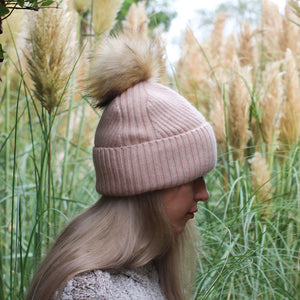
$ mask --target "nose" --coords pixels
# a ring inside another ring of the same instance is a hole
[[[207,190],[205,181],[203,177],[201,177],[197,179],[194,181],[193,189],[194,187],[194,200],[197,201],[207,201],[209,198],[209,194]]]

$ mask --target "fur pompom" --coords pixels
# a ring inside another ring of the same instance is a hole
[[[95,106],[100,108],[105,106],[110,103],[113,99],[121,94],[129,88],[140,82],[149,80],[158,81],[160,77],[165,70],[164,58],[164,50],[159,40],[147,41],[140,39],[138,36],[135,38],[131,36],[129,37],[124,34],[120,34],[114,37],[109,37],[102,42],[99,49],[95,52],[91,59],[91,67],[88,82],[89,92],[90,96],[94,98],[95,102]]]

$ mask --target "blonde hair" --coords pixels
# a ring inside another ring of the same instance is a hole
[[[185,239],[191,239],[190,230],[180,236],[176,236],[169,222],[166,217],[161,199],[161,192],[157,191],[141,195],[129,197],[103,197],[96,203],[73,219],[61,233],[34,278],[26,299],[52,299],[56,291],[60,294],[68,281],[79,273],[97,269],[108,270],[124,268],[130,269],[140,267],[152,261],[156,264],[160,280],[161,287],[167,298],[177,300],[184,299],[182,279],[180,275],[186,264],[182,258],[183,245],[193,248],[192,244]],[[185,254],[191,258],[191,251],[185,250]]]

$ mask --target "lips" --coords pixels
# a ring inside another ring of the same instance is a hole
[[[194,218],[194,214],[199,210],[197,209],[195,210],[194,210],[190,212],[187,213],[187,216],[190,218]]]
[[[199,211],[198,210],[197,208],[195,209],[190,212],[187,213],[193,213],[193,214]]]

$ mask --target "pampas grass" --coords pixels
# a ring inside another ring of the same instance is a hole
[[[216,19],[215,18],[213,29],[211,33],[210,40],[210,45],[209,45],[213,55],[219,55],[223,46],[223,38],[225,23],[226,19],[228,19],[229,15],[230,14],[225,14],[219,13],[221,14],[217,14]]]
[[[285,86],[285,96],[281,111],[282,111],[282,115],[280,121],[280,134],[279,138],[283,148],[285,148],[294,145],[299,141],[300,129],[300,103],[299,99],[300,95],[299,76],[296,63],[293,55],[290,49],[287,49],[285,57],[284,66],[285,72],[284,76]]]
[[[283,32],[282,23],[282,19],[277,5],[270,0],[263,0],[263,6],[262,23],[263,43],[265,60],[270,61],[276,60],[282,58],[281,39]]]
[[[270,173],[268,164],[265,158],[261,153],[257,152],[256,152],[253,157],[250,161],[251,166],[252,170],[251,173],[252,181],[251,179],[253,193],[254,192],[256,195],[257,201],[261,203],[261,205],[265,207],[266,203],[262,201],[272,198],[272,193],[274,190],[271,183],[271,173]],[[264,214],[266,209],[264,207]]]
[[[287,50],[285,49],[290,49],[295,58],[296,57],[300,54],[300,42],[299,44],[300,27],[296,24],[300,24],[300,17],[299,17],[294,13],[295,11],[288,5],[286,5],[285,10],[285,18],[283,18],[283,33],[281,42],[283,54]]]
[[[224,98],[226,94],[225,93],[224,86],[221,87],[217,85],[213,80],[211,83],[210,89],[211,87],[211,93],[210,98],[212,103],[213,103],[212,107],[210,111],[210,118],[212,126],[213,127],[217,143],[221,151],[221,153],[226,153],[227,149],[226,148],[226,139],[225,116],[225,106],[224,104],[225,100]]]
[[[178,85],[179,90],[188,100],[199,108],[203,114],[207,117],[209,113],[209,106],[208,95],[209,91],[207,79],[207,74],[212,74],[205,58],[201,52],[202,52],[203,47],[206,54],[205,48],[206,46],[199,44],[192,31],[188,27],[185,32],[185,37],[184,42],[182,46],[182,52],[181,57],[176,66],[176,74]]]
[[[280,106],[283,98],[282,77],[282,73],[280,73],[280,62],[274,62],[267,65],[265,70],[263,74],[265,85],[265,90],[264,95],[260,98],[260,103],[262,114],[261,127],[262,131],[262,135],[267,148],[266,151],[268,152],[272,151],[273,145],[278,145],[279,130],[280,110]]]
[[[255,66],[254,55],[255,55],[254,50],[254,42],[253,40],[255,35],[257,34],[258,30],[251,30],[249,21],[245,21],[243,27],[239,36],[239,44],[238,55],[240,62],[241,66],[250,65]]]
[[[55,108],[60,105],[67,94],[67,90],[68,82],[73,66],[72,54],[70,44],[70,38],[72,34],[72,24],[68,15],[64,9],[57,10],[47,9],[32,15],[33,20],[31,24],[30,33],[27,44],[28,52],[27,61],[29,66],[28,70],[34,85],[34,95],[48,112],[52,113]]]
[[[248,142],[250,138],[249,123],[249,107],[251,103],[251,98],[249,89],[246,83],[250,81],[247,79],[249,74],[249,70],[245,69],[243,70],[240,65],[237,57],[234,62],[235,64],[233,69],[233,73],[229,88],[229,96],[228,120],[229,124],[228,126],[229,144],[233,147],[234,151],[234,157],[238,159],[242,158],[244,149],[246,149]]]
[[[148,34],[148,25],[149,21],[145,8],[145,2],[141,2],[137,4],[134,3],[131,5],[127,15],[126,19],[123,23],[123,31],[127,36],[131,36],[132,34],[133,38],[138,35],[142,40],[146,41],[149,39]]]
[[[123,2],[123,0],[93,0],[93,28],[96,35],[99,36],[109,32],[113,26],[115,21],[116,16]]]
[[[237,56],[237,42],[234,34],[230,34],[226,39],[224,46],[222,49],[222,63],[225,67],[230,68],[232,64],[234,57]]]
[[[298,43],[299,39],[293,32],[296,18],[286,11],[284,17],[280,14],[277,6],[272,1],[263,1],[263,10],[261,23],[251,28],[245,19],[238,32],[229,33],[225,39],[221,29],[218,39],[210,37],[206,40],[191,39],[192,43],[184,41],[177,76],[186,96],[197,90],[198,99],[205,97],[207,110],[203,110],[200,101],[199,109],[206,114],[214,129],[218,145],[219,155],[219,163],[216,170],[206,176],[208,187],[212,191],[210,200],[203,206],[199,206],[200,214],[197,218],[202,239],[202,245],[199,256],[199,269],[195,299],[295,299],[299,294],[299,221],[299,143],[299,98],[299,50],[286,49],[288,37],[284,35],[284,28],[294,27],[289,34],[294,36],[293,43]],[[181,70],[187,71],[185,77],[197,78],[190,87],[183,79]],[[214,57],[210,56],[217,51],[210,41],[214,41],[220,49]]]

